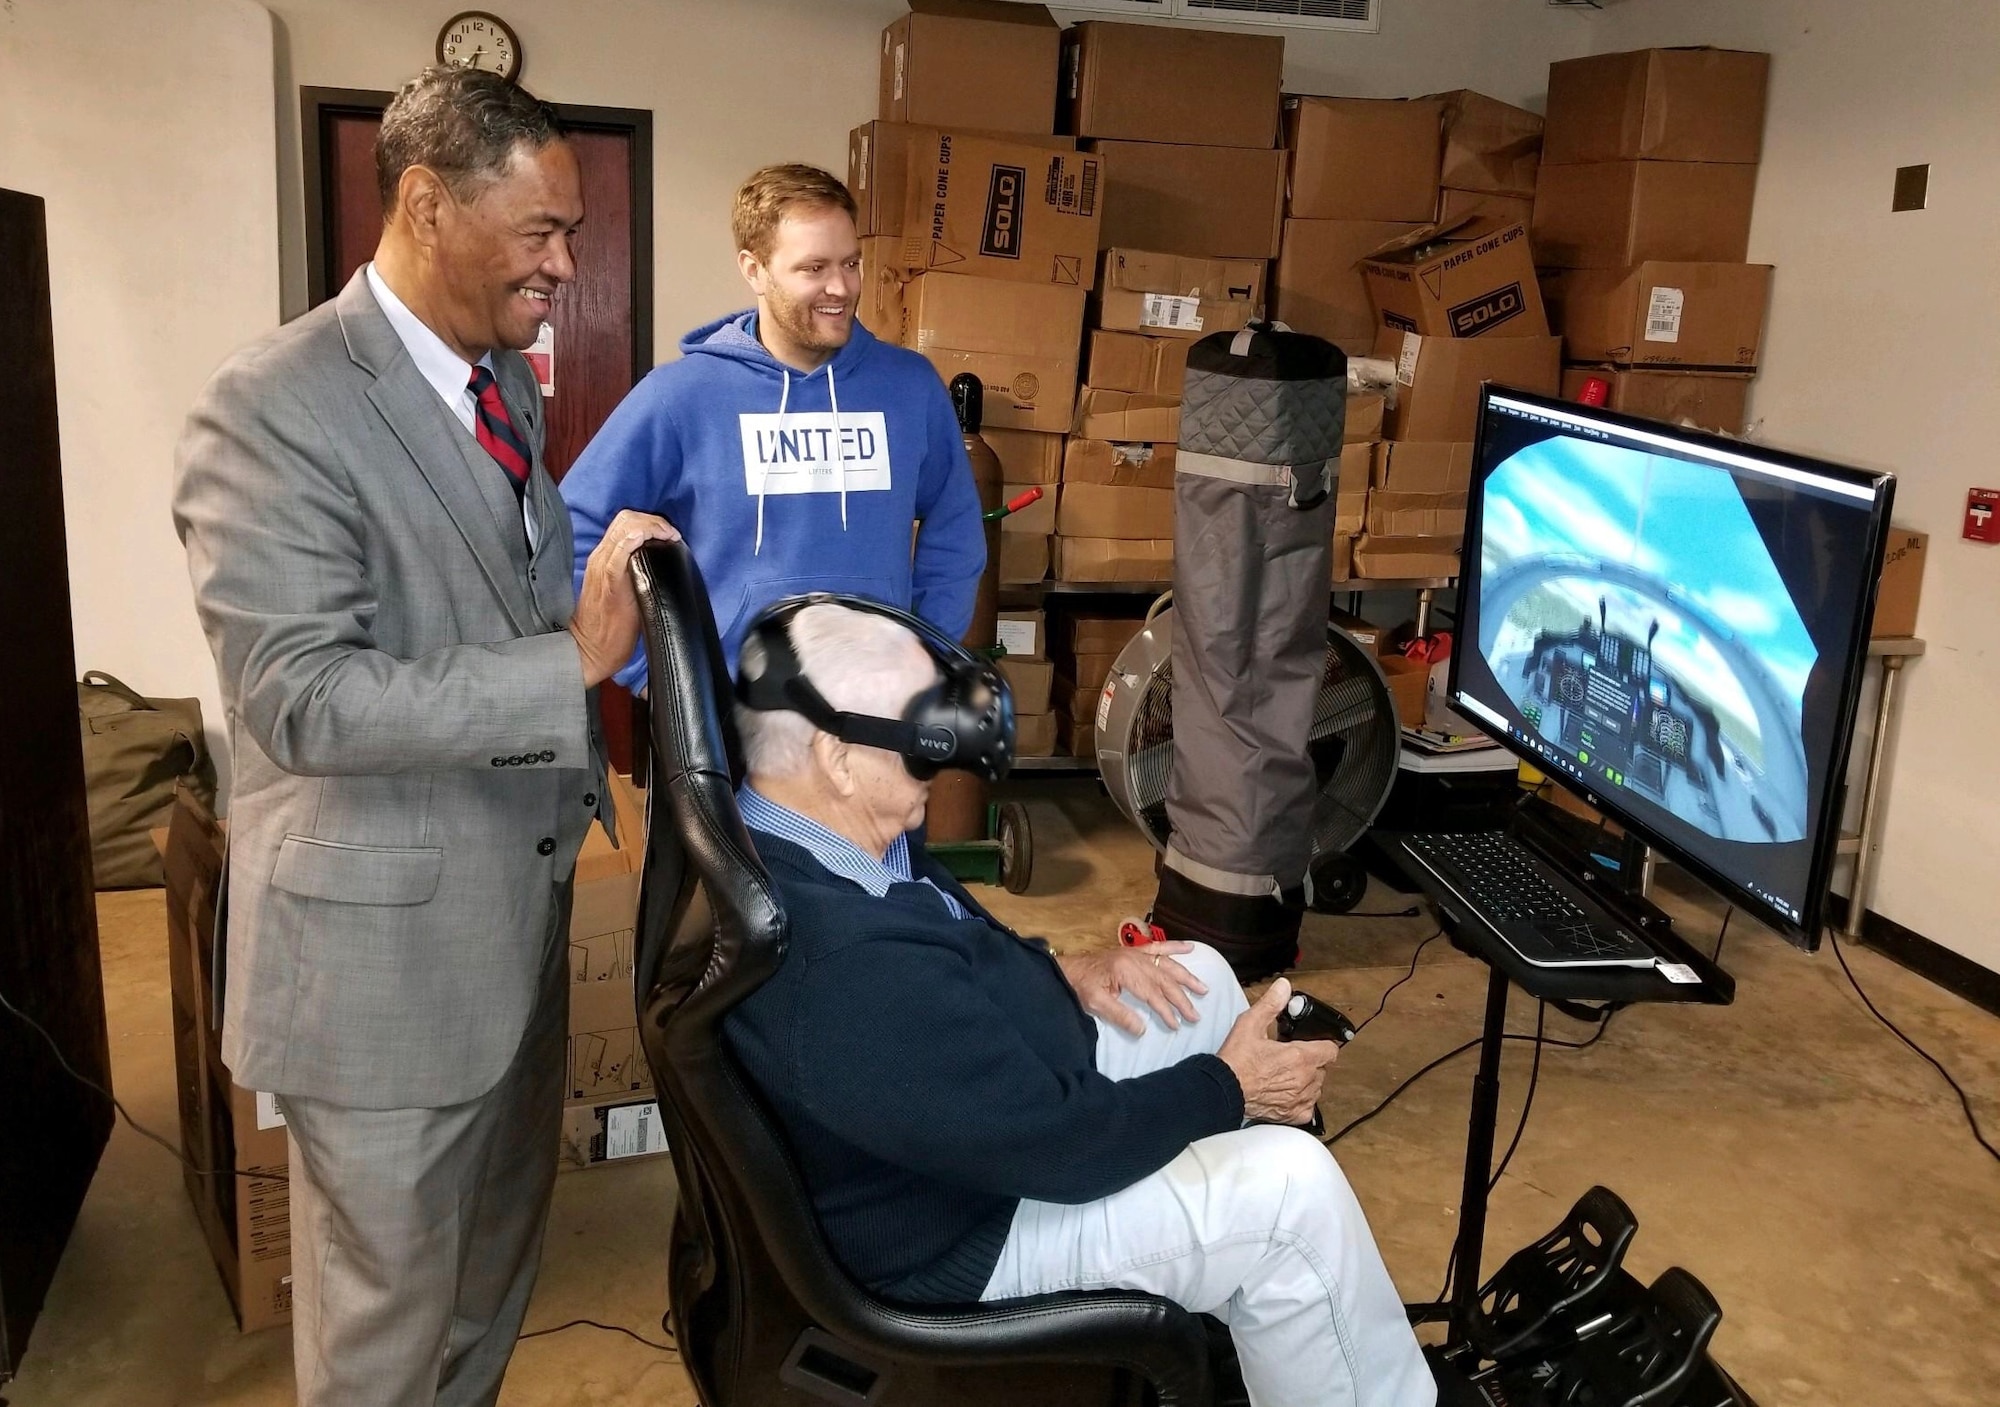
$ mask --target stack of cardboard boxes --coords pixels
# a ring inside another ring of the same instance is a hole
[[[877,336],[925,354],[946,382],[970,372],[983,386],[982,433],[1001,460],[1010,499],[1032,484],[1045,487],[1043,502],[1003,521],[1001,579],[1006,585],[1041,581],[1047,572],[1065,434],[1074,411],[1085,297],[1095,279],[1104,192],[1099,158],[1077,152],[1074,138],[1054,136],[1060,28],[1044,7],[993,0],[912,0],[910,12],[883,31],[878,118],[850,134],[848,185],[858,201],[865,284],[859,318]]]
[[[1048,757],[1055,753],[1059,725],[1053,711],[1054,667],[1047,654],[1047,621],[1041,609],[1001,610],[997,625],[998,642],[1003,650],[998,665],[1012,692],[1017,727],[1015,752],[1018,757]]]
[[[1064,33],[1062,105],[1067,129],[1103,163],[1105,196],[1100,271],[1091,300],[1087,361],[1064,458],[1056,527],[1054,575],[1068,582],[1161,582],[1172,577],[1175,445],[1188,348],[1200,336],[1243,327],[1264,310],[1267,261],[1277,252],[1285,155],[1276,145],[1283,51],[1281,38],[1092,21]],[[1080,690],[1089,682],[1065,675]]]
[[[1758,361],[1773,269],[1745,263],[1765,108],[1768,54],[1707,49],[1656,49],[1567,61],[1551,66],[1543,164],[1534,207],[1534,239],[1551,316],[1566,342],[1565,392],[1574,396],[1592,374],[1609,381],[1611,409],[1740,434],[1748,389]]]
[[[1065,613],[1052,619],[1050,652],[1054,670],[1054,699],[1059,743],[1077,758],[1095,756],[1096,708],[1112,666],[1121,650],[1143,629],[1143,620],[1102,615]]]

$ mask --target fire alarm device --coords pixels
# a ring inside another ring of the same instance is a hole
[[[1962,535],[1967,540],[1990,543],[2000,542],[2000,489],[1973,488],[1969,491]]]
[[[438,63],[483,69],[511,81],[518,80],[522,61],[522,51],[518,38],[507,24],[496,16],[482,11],[466,11],[445,22],[437,39],[436,56]]]

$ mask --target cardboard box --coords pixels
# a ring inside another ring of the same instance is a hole
[[[1419,222],[1428,220],[1434,211],[1439,178],[1445,104],[1435,99],[1399,100],[1288,95],[1284,104],[1285,144],[1293,153],[1286,212],[1295,219]]]
[[[967,371],[979,376],[984,393],[984,423],[998,428],[1046,431],[1069,430],[1073,411],[1085,291],[1081,288],[985,279],[933,272],[909,281],[904,290],[901,343],[926,355],[946,383]]]
[[[1350,392],[1346,400],[1343,442],[1348,445],[1371,443],[1381,438],[1386,412],[1385,398],[1379,393],[1371,392],[1354,393]]]
[[[1343,446],[1336,483],[1336,496],[1360,492],[1370,485],[1372,478],[1372,468],[1379,451],[1374,443],[1350,443]]]
[[[1652,262],[1629,269],[1552,270],[1544,277],[1543,288],[1554,329],[1565,339],[1565,353],[1571,360],[1620,364],[1754,368],[1758,364],[1762,333],[1774,271],[1771,265]]]
[[[1090,333],[1089,352],[1084,380],[1089,387],[1160,396],[1180,396],[1183,388],[1187,355],[1193,339],[1186,336],[1149,336],[1126,332],[1095,330]]]
[[[1004,483],[1003,488],[1004,501],[1010,502],[1034,488],[1042,489],[1041,497],[1001,519],[1000,524],[1003,533],[1022,533],[1044,535],[1054,531],[1057,495],[1055,486],[1047,485]]]
[[[1050,708],[1056,666],[1047,660],[1020,658],[1009,655],[998,660],[998,666],[1012,693],[1014,707],[1017,717],[1024,714],[1046,714]]]
[[[1427,714],[1430,665],[1398,655],[1384,655],[1377,660],[1384,673],[1395,708],[1399,728],[1415,728],[1421,726]],[[1399,575],[1403,573],[1377,573],[1373,575]],[[1359,550],[1366,550],[1365,538]]]
[[[1005,483],[1051,485],[1060,483],[1065,435],[1057,432],[1018,430],[983,426],[979,434],[1000,460]]]
[[[1113,539],[1058,536],[1056,540],[1055,569],[1056,579],[1068,582],[1168,582],[1172,577],[1173,547],[1172,539]]]
[[[1091,439],[1127,442],[1177,442],[1180,428],[1180,398],[1139,394],[1086,387],[1077,395],[1072,434]]]
[[[1579,398],[1586,378],[1599,375],[1611,383],[1607,408],[1628,414],[1740,436],[1746,427],[1748,394],[1753,374],[1728,372],[1624,369],[1606,366],[1567,367],[1563,374],[1561,395],[1572,400]]]
[[[911,12],[883,30],[877,116],[885,121],[1045,134],[1054,130],[1060,30],[1046,7],[995,0],[909,0]]]
[[[1225,31],[1090,20],[1075,25],[1062,35],[1063,130],[1081,137],[1267,149],[1273,146],[1277,130],[1284,52],[1283,38]]]
[[[909,275],[901,266],[899,239],[887,236],[871,236],[861,239],[861,287],[856,312],[857,320],[876,337],[893,345],[900,345],[904,334],[904,296]]]
[[[1769,67],[1769,54],[1706,48],[1636,50],[1558,62],[1550,66],[1543,161],[1550,165],[1638,159],[1691,162],[1755,163],[1760,161]]]
[[[1354,540],[1354,532],[1337,530],[1333,539],[1332,579],[1337,583],[1349,581],[1353,575],[1352,559]]]
[[[1061,661],[1071,661],[1081,654],[1107,654],[1114,657],[1144,629],[1145,623],[1141,617],[1095,615],[1079,613],[1067,613],[1057,618],[1054,631],[1055,648],[1053,657]]]
[[[1467,442],[1394,441],[1383,445],[1373,464],[1373,485],[1390,493],[1466,493],[1470,485],[1474,445]]]
[[[1056,714],[1046,711],[1034,714],[1016,714],[1016,736],[1014,752],[1017,757],[1049,757],[1055,754],[1058,737]]]
[[[1746,259],[1757,166],[1653,161],[1627,161],[1543,168],[1537,193],[1532,231],[1536,258],[1544,266],[1562,268],[1625,268],[1647,261],[1741,263]]]
[[[1076,482],[1063,485],[1055,530],[1062,537],[1137,539],[1171,539],[1174,534],[1174,489]]]
[[[1560,338],[1486,337],[1472,339],[1424,337],[1414,333],[1395,333],[1384,329],[1375,354],[1396,358],[1399,399],[1386,418],[1389,440],[1472,441],[1475,437],[1480,384],[1490,381],[1507,388],[1554,395],[1560,387]]]
[[[1533,197],[1517,196],[1444,188],[1438,192],[1438,206],[1435,224],[1452,225],[1475,220],[1485,227],[1497,228],[1516,223],[1531,224],[1533,215]]]
[[[656,1100],[615,1101],[568,1107],[563,1114],[559,1170],[580,1169],[670,1152],[665,1129]]]
[[[1005,658],[1025,660],[1046,658],[1047,643],[1045,612],[1038,610],[1003,610],[998,613],[997,624],[998,643],[1006,650]]]
[[[1104,329],[1192,339],[1212,332],[1240,329],[1258,315],[1264,304],[1265,262],[1261,259],[1214,259],[1115,248],[1104,251],[1101,290],[1097,299],[1097,324]],[[1178,395],[1181,389],[1178,379],[1165,393]]]
[[[1545,338],[1549,332],[1526,226],[1518,224],[1487,232],[1474,223],[1449,232],[1433,226],[1401,237],[1361,262],[1362,274],[1381,327],[1439,338]]]
[[[1470,90],[1458,90],[1431,96],[1442,104],[1443,150],[1439,176],[1439,185],[1460,191],[1531,198],[1535,192],[1542,145],[1544,122],[1542,116]]]
[[[970,136],[942,130],[910,154],[899,257],[904,268],[914,273],[932,271],[1089,289],[1093,283],[1101,220],[1100,159],[1091,155],[1055,150],[1002,138]]]
[[[1445,538],[1455,542],[1463,538],[1466,521],[1467,491],[1422,492],[1374,489],[1369,496],[1365,531],[1376,538]]]
[[[1376,537],[1364,534],[1356,539],[1354,551],[1354,569],[1358,578],[1370,580],[1452,577],[1457,575],[1459,563],[1458,542],[1449,539]]]
[[[850,130],[847,184],[857,206],[857,233],[866,236],[903,236],[912,160],[934,157],[942,129],[921,124],[872,121]],[[968,137],[997,136],[1015,143],[1053,151],[1074,152],[1074,137],[962,130],[952,135]]]
[[[1129,141],[1098,141],[1085,143],[1104,159],[1105,207],[1100,239],[1105,247],[1133,248],[1205,258],[1262,260],[1275,257],[1279,251],[1286,156],[1285,151]]]
[[[1173,443],[1117,442],[1071,437],[1065,454],[1063,477],[1066,486],[1105,485],[1171,490],[1174,486],[1177,450]]]
[[[1914,636],[1916,630],[1924,566],[1927,553],[1928,535],[1915,530],[1892,526],[1885,547],[1882,570],[1879,576],[1870,638]]]
[[[652,1090],[652,1074],[640,1045],[635,1000],[631,981],[573,984],[571,992],[565,1101],[596,1103]]]
[[[1366,354],[1373,342],[1377,320],[1358,261],[1391,241],[1425,226],[1412,223],[1287,218],[1283,224],[1280,249],[1273,279],[1273,317],[1297,331],[1313,334],[1335,343],[1350,355]]]
[[[1080,717],[1061,710],[1057,711],[1058,743],[1070,755],[1082,758],[1093,758],[1096,754],[1095,710],[1094,706]]]
[[[1329,611],[1329,623],[1338,627],[1372,656],[1377,656],[1388,632],[1383,627],[1345,610],[1334,608]]]
[[[1365,483],[1350,489],[1343,483],[1335,499],[1336,504],[1334,528],[1334,536],[1355,536],[1366,528],[1367,505],[1370,489]]]
[[[1031,585],[1040,583],[1048,577],[1051,561],[1050,538],[1030,535],[1002,533],[999,566],[999,581],[1001,585]]]
[[[1094,711],[1096,701],[1116,662],[1117,656],[1112,653],[1098,653],[1078,656],[1064,664],[1057,676],[1054,689],[1058,708],[1082,716]]]

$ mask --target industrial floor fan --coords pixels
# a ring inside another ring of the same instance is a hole
[[[1345,852],[1366,830],[1388,797],[1398,763],[1400,729],[1384,674],[1370,652],[1330,621],[1324,670],[1307,747],[1318,783],[1313,815],[1312,908],[1324,913],[1348,912],[1366,889],[1367,873]],[[1166,797],[1173,750],[1171,649],[1173,618],[1169,594],[1156,603],[1144,629],[1121,650],[1099,698],[1096,719],[1097,755],[1101,776],[1116,805],[1163,855],[1170,835]]]

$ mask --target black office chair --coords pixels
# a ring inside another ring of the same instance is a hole
[[[777,971],[789,934],[784,910],[739,816],[734,793],[743,771],[731,713],[732,692],[705,589],[691,555],[678,543],[646,547],[634,560],[649,664],[653,766],[638,937],[637,989],[642,1041],[653,1072],[680,1188],[669,1263],[670,1323],[703,1407],[821,1403],[897,1407],[1158,1403],[1160,1407],[1210,1407],[1215,1398],[1211,1343],[1228,1344],[1211,1320],[1144,1293],[1074,1293],[967,1306],[911,1306],[885,1302],[856,1283],[832,1257],[777,1123],[724,1044],[723,1017]]]

